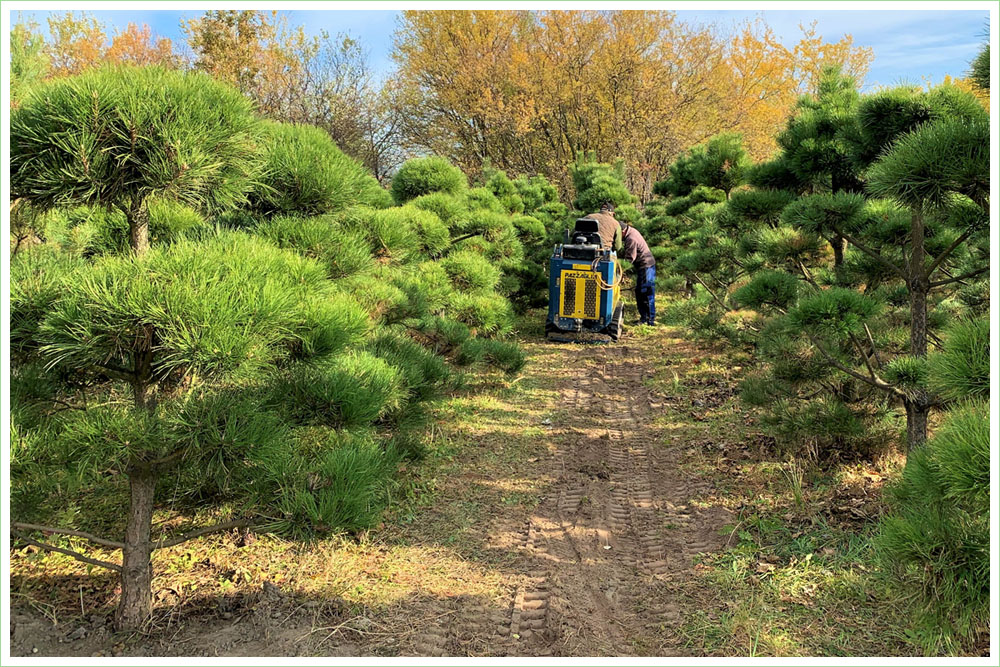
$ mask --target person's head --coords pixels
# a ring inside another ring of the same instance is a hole
[[[614,213],[614,206],[613,202],[609,201],[603,201],[600,206],[600,212],[605,213]]]

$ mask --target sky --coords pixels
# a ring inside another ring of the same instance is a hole
[[[818,32],[827,41],[838,41],[845,33],[853,36],[855,45],[872,47],[875,57],[863,88],[904,83],[938,83],[947,75],[959,78],[967,73],[970,63],[986,39],[989,15],[987,10],[770,10],[746,11],[724,10],[681,10],[676,12],[683,21],[694,24],[716,24],[725,30],[760,14],[786,46],[792,47],[802,35],[798,25],[816,21]],[[390,56],[398,12],[381,10],[286,10],[291,26],[303,25],[310,34],[345,32],[358,39],[369,53],[370,63],[376,75],[386,75],[394,66]],[[117,27],[122,29],[130,22],[149,25],[156,35],[170,38],[178,45],[183,43],[180,20],[200,15],[199,11],[116,10],[90,12],[105,24],[109,34]],[[46,11],[24,11],[24,15],[45,26]],[[12,12],[12,22],[17,21],[17,12]]]

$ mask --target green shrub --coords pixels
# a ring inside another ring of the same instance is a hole
[[[9,316],[11,353],[23,354],[37,349],[39,344],[37,336],[40,323],[67,289],[77,281],[76,274],[85,264],[81,259],[48,246],[41,245],[29,248],[13,256],[10,261],[10,304]]]
[[[411,223],[415,209],[393,208],[378,210],[369,207],[359,206],[345,210],[339,217],[342,226],[351,233],[359,236],[372,247],[377,258],[399,262],[403,262],[416,258],[419,253],[421,241]]]
[[[934,390],[945,399],[954,401],[969,398],[977,398],[988,399],[990,392],[990,324],[988,318],[984,318],[954,322],[946,332],[944,346],[942,350],[931,355],[928,360],[932,378],[931,385]]]
[[[516,344],[495,340],[476,338],[469,338],[461,345],[456,359],[457,363],[464,365],[479,363],[486,363],[499,368],[510,374],[514,374],[521,370],[526,363],[526,359],[522,350]]]
[[[786,311],[794,303],[798,294],[799,280],[788,273],[776,271],[764,271],[754,275],[750,282],[732,293],[732,298],[734,302],[743,306],[758,309],[764,306],[776,307]]]
[[[405,162],[392,179],[391,194],[398,205],[420,196],[436,192],[457,195],[466,189],[468,184],[465,176],[458,168],[453,166],[444,158],[434,156],[422,158],[415,158]]]
[[[406,394],[405,380],[400,369],[368,352],[351,351],[319,364],[299,364],[286,380],[277,385],[272,403],[276,405],[287,404],[293,418],[300,422],[342,427],[367,426],[403,405]]]
[[[469,189],[465,194],[464,201],[469,210],[474,213],[478,211],[488,211],[505,216],[507,213],[500,201],[488,188],[482,187]]]
[[[514,314],[510,304],[507,300],[495,294],[475,294],[458,292],[453,295],[448,310],[453,319],[458,320],[477,332],[489,335],[503,335],[509,333],[513,328]]]
[[[384,202],[384,192],[374,177],[370,175],[365,167],[342,152],[325,131],[317,127],[266,121],[264,127],[263,152],[265,163],[259,186],[250,194],[250,207],[266,214],[285,214],[316,215],[339,211],[356,204],[378,205]]]
[[[444,360],[411,339],[389,332],[383,332],[365,346],[369,352],[393,365],[402,372],[408,392],[418,400],[424,400],[431,397],[450,380],[451,373]]]
[[[490,290],[495,288],[500,278],[500,271],[480,254],[470,250],[461,250],[451,253],[441,260],[441,264],[451,281],[457,289],[477,291]]]
[[[319,450],[298,477],[287,482],[286,491],[279,496],[276,509],[282,518],[264,527],[278,532],[301,538],[320,533],[343,531],[355,532],[371,527],[381,514],[389,500],[388,491],[396,462],[369,432],[332,432],[324,447]]]
[[[275,243],[278,247],[292,249],[303,255],[321,261],[328,269],[328,276],[333,279],[368,272],[375,266],[372,251],[365,238],[344,228],[334,216],[319,216],[307,218],[279,216],[265,221],[255,228],[255,232]]]
[[[416,328],[432,342],[436,350],[449,349],[457,346],[470,337],[469,328],[463,323],[440,316],[428,316],[420,320]]]
[[[950,653],[958,649],[953,643],[953,636],[967,639],[975,635],[989,616],[990,560],[990,457],[989,410],[985,401],[972,401],[951,411],[927,443],[911,453],[901,480],[892,487],[894,512],[882,520],[879,544],[886,567],[921,578],[924,584],[925,610],[919,624],[925,627],[923,650],[931,654]]]
[[[413,206],[422,210],[433,212],[450,228],[461,223],[469,217],[469,210],[459,197],[441,192],[435,192],[412,199],[409,203]]]

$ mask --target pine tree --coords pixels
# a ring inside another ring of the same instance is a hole
[[[49,82],[33,89],[11,116],[11,186],[14,197],[22,197],[43,208],[89,204],[120,210],[127,218],[131,250],[139,255],[149,249],[148,203],[151,196],[172,199],[203,210],[219,211],[242,203],[258,168],[258,126],[249,101],[234,90],[200,73],[172,71],[156,67],[104,67],[76,76]]]

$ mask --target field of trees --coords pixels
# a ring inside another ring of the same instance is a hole
[[[401,635],[353,625],[364,654],[572,655],[587,651],[631,654],[988,654],[989,637],[989,309],[990,209],[989,50],[971,54],[968,77],[859,93],[873,54],[846,38],[830,44],[808,26],[791,50],[759,19],[728,34],[660,12],[403,11],[392,53],[397,69],[383,80],[371,73],[363,45],[345,35],[311,37],[275,12],[211,11],[185,22],[182,46],[135,25],[111,34],[91,15],[50,17],[47,38],[36,24],[18,22],[11,31],[10,373],[11,568],[19,614],[107,619],[108,645],[143,651],[171,625],[195,545],[216,539],[217,553],[257,548],[263,560],[310,559],[326,548],[346,562],[374,536],[388,545],[410,522],[443,525],[427,506],[451,501],[450,485],[482,471],[505,493],[486,516],[530,526],[516,549],[580,563],[615,557],[633,532],[640,555],[606,594],[642,631],[596,628],[593,643],[571,644],[573,612],[545,612],[537,627],[516,619],[542,608],[551,588],[572,601],[576,584],[567,570],[514,585],[501,640],[453,625],[404,643]],[[549,255],[573,220],[606,202],[645,236],[657,257],[660,327],[632,327],[622,346],[548,350],[539,343]],[[765,626],[797,623],[805,583],[778,575],[817,576],[831,610],[895,615],[882,643],[860,630],[835,648],[804,638],[760,641]],[[599,391],[571,394],[577,365],[594,371],[587,381],[631,395],[627,422],[564,426],[554,416],[574,405],[604,415]],[[616,592],[651,587],[668,595],[691,585],[703,608],[672,611],[653,623]],[[781,489],[750,513],[733,505],[748,469],[777,471]],[[843,501],[846,475],[880,479],[849,526],[823,523]],[[544,446],[590,431],[603,450],[577,487],[567,477],[566,460],[591,451]],[[326,640],[359,617],[382,623],[366,593],[340,593],[350,604]],[[603,546],[588,561],[585,506],[604,492],[611,510],[593,515]],[[552,516],[528,462],[556,461]],[[756,441],[753,464],[720,481],[721,460]],[[660,566],[672,552],[667,532],[684,529],[684,566]],[[511,406],[495,442],[475,429],[493,423],[493,401]],[[677,471],[702,465],[705,482],[684,497]],[[624,524],[614,520],[624,483],[636,508]],[[482,561],[524,574],[533,566],[504,555]],[[576,555],[561,556],[546,525],[551,518]],[[687,527],[688,506],[705,512],[704,534]],[[537,432],[539,451],[522,458],[519,439]],[[471,545],[444,541],[469,563]],[[637,441],[614,455],[617,432]],[[506,448],[522,461],[497,468]],[[244,574],[243,587],[275,586]],[[729,638],[711,637],[707,627],[731,629]],[[221,600],[219,580],[204,595]]]

